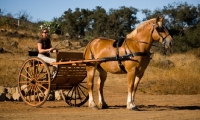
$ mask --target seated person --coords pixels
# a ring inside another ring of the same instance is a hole
[[[54,48],[52,46],[50,38],[49,39],[48,29],[44,28],[43,30],[42,28],[41,34],[41,38],[39,39],[37,44],[38,50],[39,54],[38,52],[38,57],[45,61],[47,63],[56,62],[56,59],[50,57],[50,52],[56,52],[58,51]],[[53,72],[56,72],[57,70],[57,65],[54,65],[53,68]]]

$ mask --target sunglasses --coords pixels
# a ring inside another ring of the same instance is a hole
[[[41,32],[47,34],[49,32]]]

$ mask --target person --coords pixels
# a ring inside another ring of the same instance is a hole
[[[57,50],[56,49],[52,47],[51,41],[49,37],[49,33],[48,29],[44,28],[45,29],[42,29],[41,33],[41,37],[38,41],[37,43],[38,53],[38,57],[45,61],[47,63],[57,62],[56,61],[56,59],[50,57],[50,53],[53,52],[57,52]],[[57,70],[57,66],[55,64],[53,67],[53,76],[55,76]]]

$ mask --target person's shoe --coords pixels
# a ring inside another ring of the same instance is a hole
[[[58,72],[53,71],[55,72],[52,72],[52,79],[54,79],[56,77],[57,73]]]

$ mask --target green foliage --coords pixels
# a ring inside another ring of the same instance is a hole
[[[123,6],[118,10],[119,9],[110,9],[108,13],[107,13],[105,9],[97,5],[96,9],[90,10],[86,9],[82,9],[76,8],[74,12],[70,9],[67,10],[69,11],[65,11],[63,16],[59,18],[63,21],[62,26],[63,30],[71,35],[72,38],[85,37],[85,36],[102,37],[113,37],[124,36],[132,30],[139,21],[137,19],[136,15],[138,11],[136,8],[130,7],[130,8]]]
[[[53,21],[49,22],[48,21],[44,22],[44,24],[40,27],[40,31],[42,28],[47,28],[49,30],[50,34],[55,34],[53,33],[60,34],[61,34],[61,26],[57,23]]]
[[[106,30],[107,35],[108,37],[112,37],[112,36],[116,38],[117,37],[124,36],[124,37],[134,29],[136,24],[140,22],[137,19],[136,15],[138,11],[137,9],[132,7],[128,8],[128,7],[123,6],[121,7],[119,8],[121,9],[110,9],[109,14]]]
[[[0,26],[3,26],[12,27],[17,23],[14,21],[17,21],[11,18],[13,17],[0,17]]]

